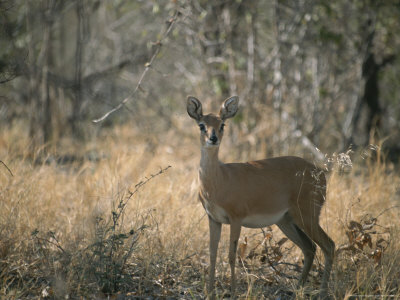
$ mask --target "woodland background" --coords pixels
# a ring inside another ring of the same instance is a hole
[[[203,102],[205,112],[217,112],[222,101],[233,94],[240,97],[240,112],[229,123],[221,151],[222,161],[242,161],[280,155],[299,155],[326,167],[329,180],[327,205],[321,218],[339,248],[330,294],[339,300],[354,294],[399,295],[398,225],[400,189],[398,169],[400,150],[400,0],[347,0],[255,1],[233,0],[150,1],[92,0],[0,0],[0,199],[2,203],[0,219],[0,295],[8,298],[41,297],[46,298],[163,296],[189,298],[203,297],[208,260],[207,224],[203,209],[196,200],[196,172],[199,160],[198,129],[186,113],[186,97],[193,94]],[[302,256],[272,228],[262,231],[244,230],[240,253],[240,292],[247,298],[290,297]],[[218,296],[228,296],[228,273],[226,240],[220,248]],[[321,264],[316,262],[309,287],[319,285]],[[297,297],[307,298],[312,291],[295,291]]]
[[[301,140],[310,142],[324,152],[346,150],[350,145],[363,146],[368,144],[372,131],[381,138],[388,138],[387,147],[397,153],[399,149],[400,104],[399,79],[400,63],[398,57],[400,38],[397,33],[400,23],[400,5],[397,1],[268,1],[45,1],[1,1],[1,43],[0,58],[1,102],[0,113],[2,126],[8,126],[17,120],[24,119],[34,146],[57,142],[61,137],[90,138],[103,127],[129,120],[136,127],[150,127],[151,131],[173,128],[179,132],[187,130],[181,122],[173,123],[174,117],[183,118],[186,96],[190,93],[215,106],[229,95],[238,94],[241,100],[241,115],[237,117],[233,130],[244,132],[249,136],[249,144],[266,142],[269,146],[267,154],[287,153],[289,147]],[[114,114],[101,124],[92,124],[92,120],[98,118],[129,95],[132,96],[121,113]],[[160,50],[138,90],[132,93],[155,50]],[[169,21],[174,23],[169,33],[163,37]]]

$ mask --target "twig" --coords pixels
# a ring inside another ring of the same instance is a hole
[[[42,238],[37,236],[35,237],[38,241],[47,242],[45,243],[51,244],[55,246],[64,254],[68,254],[61,246],[58,241],[58,240],[53,237],[56,241],[57,242],[54,242],[48,239],[44,238]]]
[[[149,177],[145,177],[145,178],[146,179],[141,181],[135,185],[135,189],[132,193],[132,191],[129,191],[128,190],[129,194],[128,200],[135,194],[138,192],[140,188],[155,177],[156,177],[161,174],[166,172],[171,167],[169,164],[168,166],[164,168],[160,168],[160,169],[157,173],[153,174],[150,174]]]
[[[162,43],[166,38],[172,29],[175,22],[176,22],[178,15],[178,11],[176,11],[173,17],[168,20],[168,27],[162,35],[160,39],[155,43],[155,49],[151,58],[150,61],[145,64],[145,68],[135,88],[132,93],[116,106],[101,117],[92,121],[96,123],[100,122],[104,120],[111,114],[117,111],[123,107],[128,101],[132,100],[134,96],[138,90],[142,90],[141,84],[149,70],[154,62],[162,47]]]
[[[196,255],[199,255],[197,254],[199,253],[195,252],[191,254],[186,256],[186,257],[180,260],[181,263],[190,258]]]
[[[128,197],[124,200],[122,199],[119,204],[118,208],[118,212],[114,212],[113,219],[118,220],[123,213],[126,206],[128,202],[140,189],[142,187],[148,182],[154,178],[166,172],[171,167],[169,164],[168,166],[164,168],[160,168],[158,172],[154,174],[150,174],[150,176],[141,181],[135,185],[135,189],[132,191],[128,190]]]
[[[12,172],[8,166],[1,160],[0,161],[5,167],[9,172],[10,173],[13,178],[14,176]]]
[[[272,261],[269,259],[268,255],[266,256],[268,264],[275,272],[278,276],[282,276],[288,279],[296,279],[296,277],[294,276],[289,275],[283,272],[278,270],[274,265]],[[277,263],[277,265],[281,264],[282,265],[286,265],[295,266],[297,265],[282,262],[281,263]]]
[[[396,206],[392,206],[383,210],[384,211],[380,211],[382,212],[378,214],[376,218],[377,219],[382,215],[388,211],[395,208],[400,208],[400,206],[398,205],[394,205]]]

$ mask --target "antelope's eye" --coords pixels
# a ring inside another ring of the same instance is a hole
[[[220,126],[220,131],[222,132],[224,129],[225,125],[223,122]]]
[[[206,128],[204,124],[199,124],[199,127],[201,131],[205,131],[206,129]]]

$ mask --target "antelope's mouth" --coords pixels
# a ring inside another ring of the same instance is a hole
[[[215,141],[210,141],[212,140],[208,139],[206,141],[206,147],[218,147],[220,144],[219,140]]]

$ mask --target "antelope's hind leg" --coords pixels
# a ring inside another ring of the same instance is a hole
[[[299,279],[298,286],[303,286],[305,283],[313,262],[316,251],[316,246],[314,242],[295,224],[293,220],[287,212],[284,217],[276,224],[284,234],[295,244],[302,250],[304,257],[304,264],[303,269],[301,275]]]
[[[324,255],[325,260],[325,264],[320,291],[320,297],[324,298],[327,296],[329,280],[335,253],[335,244],[333,241],[321,227],[319,224],[319,216],[326,197],[326,182],[325,175],[321,172],[316,172],[314,171],[309,174],[305,174],[301,190],[295,199],[292,199],[293,207],[297,208],[289,212],[292,217],[295,224],[305,235],[320,247]]]
[[[320,226],[319,224],[314,224],[313,226],[304,228],[304,230],[310,237],[321,249],[324,255],[325,261],[324,273],[323,274],[321,286],[320,288],[321,292],[321,298],[326,298],[328,290],[328,285],[332,268],[334,258],[335,250],[335,244],[333,241]]]

